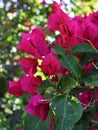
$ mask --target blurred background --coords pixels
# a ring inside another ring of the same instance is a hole
[[[53,0],[0,0],[0,130],[17,130],[22,127],[23,127],[23,123],[22,119],[24,118],[25,114],[24,110],[27,103],[27,99],[26,96],[22,96],[21,98],[17,98],[7,93],[6,90],[8,86],[8,81],[11,80],[17,80],[20,76],[24,74],[21,68],[18,64],[18,63],[23,55],[25,55],[24,53],[20,52],[17,48],[18,44],[21,39],[21,34],[24,32],[29,32],[32,28],[36,27],[40,27],[43,28],[51,11],[51,4],[55,1]],[[98,9],[98,0],[54,0],[58,3],[63,2],[62,7],[62,8],[70,17],[74,17],[76,15],[84,15],[84,13],[87,13],[87,15]]]

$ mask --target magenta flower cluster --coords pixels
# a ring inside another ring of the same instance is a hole
[[[49,111],[49,99],[44,98],[44,93],[38,94],[38,89],[42,83],[43,82],[42,77],[38,75],[36,76],[38,69],[44,74],[46,78],[50,79],[51,81],[55,83],[59,81],[59,77],[58,74],[61,74],[63,78],[63,76],[70,74],[70,71],[63,67],[57,57],[58,55],[53,48],[53,44],[46,40],[47,34],[40,28],[35,28],[29,33],[23,33],[22,35],[22,39],[18,46],[18,49],[30,55],[29,57],[23,57],[19,64],[20,64],[26,74],[26,76],[21,77],[17,82],[15,81],[9,81],[9,86],[7,90],[9,93],[17,97],[18,97],[28,92],[31,96],[28,104],[26,107],[26,111],[33,116],[40,116],[43,122],[44,121],[45,121],[48,115]],[[98,11],[93,13],[88,16],[85,13],[84,17],[77,16],[73,18],[71,18],[65,13],[61,10],[59,5],[54,2],[52,6],[52,11],[48,19],[47,26],[45,27],[49,29],[51,33],[56,33],[54,32],[59,31],[60,35],[57,37],[55,42],[56,46],[61,46],[65,49],[66,49],[68,55],[70,53],[71,49],[74,45],[76,45],[81,42],[86,42],[87,44],[91,44],[92,47],[96,50],[98,50]],[[98,103],[98,90],[94,92],[89,91],[88,86],[84,86],[87,87],[87,90],[82,92],[78,93],[77,97],[81,103],[84,110],[88,108],[90,105],[93,97],[97,105]],[[98,62],[98,60],[94,60],[96,61],[90,62],[83,67],[83,71],[85,72],[89,72],[92,68],[94,63]],[[54,121],[52,117],[50,126],[47,130],[52,130],[52,125],[53,127]],[[98,120],[98,113],[95,113],[94,117]],[[95,130],[92,125],[90,130]],[[76,57],[80,58],[79,57],[78,54]],[[40,61],[41,63],[38,62]]]

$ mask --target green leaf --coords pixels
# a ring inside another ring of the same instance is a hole
[[[24,130],[48,130],[46,129],[50,126],[47,125],[49,125],[49,121],[47,118],[47,120],[43,122],[40,118],[41,117],[36,116],[32,116],[27,113],[27,114],[24,121]]]
[[[84,84],[87,86],[98,86],[98,74],[94,73],[96,74],[90,74],[86,76],[83,80]]]
[[[98,73],[98,61],[95,65],[94,63],[94,66],[93,66],[91,71],[95,73]]]
[[[71,49],[72,54],[85,53],[94,53],[98,54],[98,52],[89,44],[85,43],[82,43],[78,44],[72,48],[72,51]]]
[[[66,50],[61,46],[56,46],[52,48],[60,55],[64,55],[66,52]]]
[[[82,70],[80,66],[79,65],[78,60],[75,56],[71,55],[65,55],[67,56],[63,56],[61,59],[61,62],[62,66],[63,66],[69,70],[70,70],[72,74],[75,78],[80,79],[82,75]]]
[[[75,88],[78,84],[78,82],[73,78],[69,76],[67,76],[63,77],[60,81],[60,83],[58,87],[61,86],[61,92],[63,90],[64,91],[68,89],[70,89]]]
[[[82,54],[80,58],[80,64],[83,66],[87,64],[87,63],[92,61],[96,59],[98,59],[98,54],[92,54],[94,53],[90,54]]]
[[[52,85],[51,81],[47,79],[48,80],[44,80],[40,86],[37,88],[39,89],[37,89],[39,94],[41,94],[43,91],[44,93],[47,88],[52,86]]]
[[[45,92],[44,95],[44,97],[49,99],[53,97],[54,93],[55,95],[57,91],[56,90],[54,87],[48,87]]]
[[[73,130],[90,130],[89,127],[88,123],[85,122],[87,121],[83,122],[82,123],[75,126]]]
[[[53,97],[50,104],[51,104],[50,106],[56,120],[56,122],[55,122],[53,130],[72,130],[75,124],[75,123],[79,121],[81,117],[83,112],[82,107],[80,103],[77,98],[66,95],[58,95],[54,97]]]

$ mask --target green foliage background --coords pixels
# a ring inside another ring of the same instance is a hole
[[[24,75],[24,74],[21,68],[18,64],[18,62],[24,54],[19,51],[18,51],[17,47],[19,42],[21,38],[21,34],[24,32],[29,32],[31,26],[43,27],[46,22],[49,15],[51,11],[51,7],[50,9],[51,4],[43,4],[38,0],[0,0],[0,5],[1,3],[0,10],[0,130],[18,130],[18,128],[23,126],[23,122],[22,119],[24,118],[25,114],[24,110],[28,100],[27,96],[22,96],[21,99],[16,98],[6,93],[6,90],[8,86],[8,81],[10,80],[14,80],[19,79],[20,75]],[[89,14],[93,11],[97,10],[98,6],[98,0],[69,0],[70,2],[64,4],[66,5],[64,9],[69,15],[82,15],[86,12],[88,14]]]

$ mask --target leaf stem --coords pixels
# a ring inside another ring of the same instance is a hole
[[[68,89],[63,93],[68,95],[69,94],[71,90],[69,89]]]
[[[76,37],[84,40],[88,42],[93,48],[97,53],[98,51],[94,46],[91,41],[80,36],[78,36]]]

